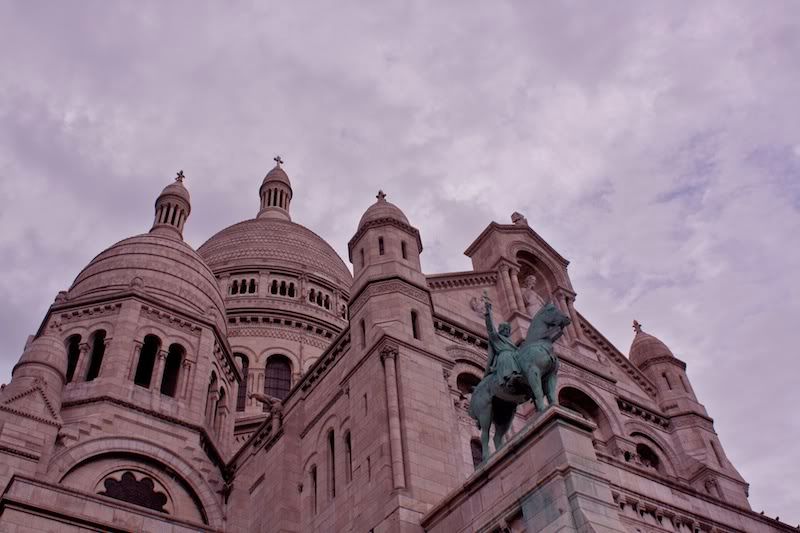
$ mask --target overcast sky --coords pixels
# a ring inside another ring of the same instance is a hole
[[[531,226],[569,260],[577,308],[626,354],[631,343],[634,317],[685,361],[696,393],[714,419],[725,450],[750,485],[752,506],[796,525],[800,520],[799,352],[795,328],[800,327],[800,2],[696,2],[349,2],[332,2],[12,2],[0,2],[0,258],[0,381],[7,381],[28,335],[36,330],[58,290],[65,289],[93,256],[119,239],[149,230],[156,195],[183,168],[193,202],[185,239],[196,248],[219,229],[257,214],[259,184],[279,152],[294,185],[293,218],[326,238],[343,257],[360,215],[381,187],[422,232],[424,270],[429,273],[471,268],[463,251],[492,219],[507,224],[512,211],[524,212]]]

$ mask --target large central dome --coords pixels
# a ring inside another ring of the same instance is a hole
[[[215,234],[198,249],[198,253],[215,273],[222,270],[281,265],[302,270],[311,270],[347,291],[352,283],[352,276],[345,264],[331,246],[315,233],[303,226],[290,221],[276,218],[257,218],[235,224]]]

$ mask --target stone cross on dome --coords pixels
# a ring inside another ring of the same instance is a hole
[[[637,334],[642,332],[642,325],[638,322],[639,321],[634,319],[633,324],[633,328]]]
[[[276,164],[279,169],[284,162],[281,157],[280,155],[276,155],[273,159],[276,163]]]
[[[377,201],[385,201],[386,195],[382,190],[379,190],[377,196],[376,194],[376,198],[379,200]]]
[[[183,182],[185,178],[183,170],[179,170],[175,179],[176,182]]]

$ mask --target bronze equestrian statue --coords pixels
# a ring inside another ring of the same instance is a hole
[[[548,401],[548,405],[556,405],[556,392],[558,361],[552,345],[563,333],[564,328],[572,322],[551,302],[541,307],[533,318],[525,339],[518,348],[510,337],[510,324],[503,323],[495,330],[492,319],[492,305],[485,295],[485,317],[489,341],[488,359],[484,377],[473,391],[469,407],[469,414],[476,420],[481,431],[481,439],[484,463],[489,457],[489,433],[492,423],[495,429],[494,442],[496,452],[502,447],[504,438],[509,429],[518,405],[532,399],[538,412],[544,411],[544,396]]]

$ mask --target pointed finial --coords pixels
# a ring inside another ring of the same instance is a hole
[[[633,323],[633,328],[637,334],[642,332],[642,325],[636,320],[634,320]]]
[[[376,194],[376,198],[379,200],[377,201],[385,201],[386,195],[382,190],[379,190],[377,196]]]
[[[176,182],[183,182],[185,178],[183,170],[179,170],[177,173],[177,177],[175,179]]]
[[[279,169],[281,166],[284,162],[281,157],[280,155],[276,155],[273,159],[276,163],[276,165]]]

